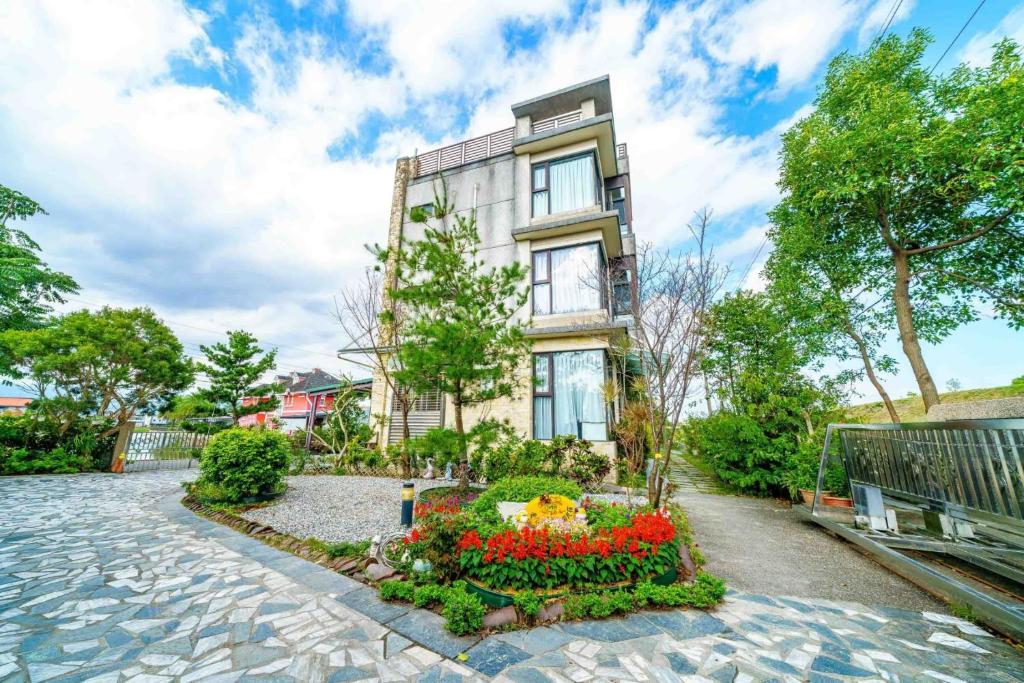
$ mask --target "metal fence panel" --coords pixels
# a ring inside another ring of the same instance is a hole
[[[146,431],[144,432],[132,432],[128,438],[124,451],[125,455],[125,472],[159,469],[183,469],[197,466],[199,457],[210,437],[209,435],[183,431]]]

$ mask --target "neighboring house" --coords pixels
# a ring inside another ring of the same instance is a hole
[[[23,414],[27,406],[33,399],[25,397],[0,397],[0,414],[15,415],[15,416]]]
[[[245,416],[238,421],[240,426],[268,425],[277,427],[288,433],[302,429],[307,429],[311,422],[315,425],[321,423],[324,417],[332,408],[341,383],[340,379],[315,367],[311,372],[293,372],[287,375],[277,375],[273,381],[284,389],[278,396],[278,407],[273,411],[256,413],[252,415]],[[356,390],[368,393],[371,381],[367,379],[352,383]],[[262,398],[258,397],[245,397],[242,402],[243,407],[256,404]]]
[[[396,162],[389,245],[423,238],[423,225],[409,221],[409,209],[430,204],[442,176],[457,213],[477,212],[481,255],[489,267],[517,261],[529,267],[530,299],[518,316],[532,345],[531,359],[521,368],[521,389],[516,399],[501,399],[466,411],[467,428],[484,417],[507,418],[522,435],[543,440],[568,433],[591,440],[600,451],[614,456],[616,446],[611,432],[622,398],[608,401],[607,383],[622,387],[623,379],[608,352],[616,339],[632,330],[635,293],[635,240],[633,235],[629,169],[626,145],[616,140],[609,78],[605,76],[512,105],[513,127]],[[418,396],[410,421],[414,436],[436,425],[452,425],[451,401],[435,394]],[[393,400],[381,375],[373,383],[371,414],[392,414]],[[402,435],[398,417],[377,435],[381,442],[394,442]]]

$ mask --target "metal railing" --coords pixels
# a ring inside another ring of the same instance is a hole
[[[472,162],[485,159],[511,151],[514,134],[514,128],[509,128],[486,135],[464,141],[416,156],[416,168],[415,177],[419,177]]]
[[[209,435],[185,431],[154,431],[136,432],[129,433],[123,452],[125,456],[124,472],[158,469],[179,469],[190,468],[197,465],[200,454],[210,438]]]
[[[533,134],[544,132],[551,130],[577,122],[582,119],[582,110],[576,110],[545,119],[541,120],[532,123],[531,130]]]
[[[955,516],[995,522],[1024,529],[1024,420],[1019,419],[953,421],[928,423],[861,425],[829,425],[819,478],[820,485],[833,435],[839,433],[842,457],[851,485],[862,484],[879,488],[883,494],[912,503],[942,509]]]

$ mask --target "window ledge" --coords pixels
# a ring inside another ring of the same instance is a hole
[[[631,323],[626,320],[606,320],[594,322],[538,327],[527,327],[522,330],[525,337],[532,338],[558,337],[605,332],[610,333],[625,331],[631,328]]]
[[[606,254],[609,258],[621,255],[622,243],[618,221],[618,212],[614,210],[602,211],[595,205],[594,210],[581,213],[571,214],[562,217],[544,221],[531,223],[529,226],[512,229],[512,238],[517,241],[525,241],[577,233],[600,229],[605,243]]]

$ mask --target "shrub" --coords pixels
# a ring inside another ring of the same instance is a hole
[[[24,474],[71,473],[94,469],[107,469],[111,463],[116,434],[103,437],[98,436],[111,427],[113,422],[106,420],[76,420],[61,433],[60,425],[39,414],[30,413],[22,415],[0,415],[0,474]]]
[[[253,497],[270,494],[279,490],[287,469],[290,447],[286,436],[274,430],[234,428],[215,435],[208,444],[200,461],[200,482],[218,486],[223,490],[226,502],[242,502]]]
[[[788,435],[772,439],[752,417],[726,412],[720,412],[705,418],[691,420],[689,434],[691,447],[702,460],[711,464],[716,475],[724,482],[740,492],[757,495],[767,495],[781,492],[787,459],[796,446],[796,441]]]
[[[574,436],[556,436],[551,442],[550,447],[551,453],[550,458],[562,468],[565,475],[577,482],[582,486],[589,487],[599,483],[611,471],[611,462],[607,456],[596,453],[591,442],[584,439],[579,439]]]
[[[371,544],[370,540],[365,540],[357,542],[348,542],[328,543],[315,538],[311,538],[306,542],[316,550],[324,553],[333,558],[345,557],[346,558],[356,558],[365,557]]]
[[[485,521],[493,523],[501,520],[497,511],[497,503],[502,501],[519,502],[527,502],[540,495],[549,494],[562,495],[577,501],[582,494],[580,487],[574,482],[553,477],[539,476],[521,476],[501,480],[490,484],[486,491],[471,505],[471,510]]]
[[[441,499],[415,505],[416,526],[405,539],[409,552],[411,556],[425,559],[431,563],[436,574],[445,581],[457,577],[459,564],[456,552],[456,543],[474,522],[470,515],[462,514],[458,502],[447,499]]]
[[[447,629],[455,635],[465,635],[477,632],[482,628],[485,611],[484,606],[478,597],[461,589],[451,588],[446,593],[442,615],[445,619]]]
[[[539,596],[532,591],[520,591],[515,594],[513,598],[513,603],[518,610],[531,621],[538,615],[544,603]]]
[[[689,606],[704,609],[714,606],[721,600],[725,593],[725,586],[722,580],[710,574],[700,571],[697,575],[693,584],[673,584],[666,586],[662,586],[647,582],[636,585],[633,596],[635,604],[639,608],[650,606],[661,607],[670,607]]]
[[[383,581],[379,587],[379,595],[382,600],[412,602],[414,597],[415,587],[411,581],[399,580]]]
[[[626,591],[610,591],[602,593],[590,593],[571,595],[566,598],[564,605],[564,617],[568,620],[575,620],[587,618],[605,618],[617,613],[626,613],[633,610],[634,604],[632,595]]]
[[[583,501],[583,507],[586,512],[588,525],[591,529],[600,530],[610,530],[615,527],[628,525],[631,515],[630,507],[615,503],[610,504],[603,501],[596,501],[588,498]]]
[[[443,603],[448,590],[450,590],[446,587],[438,584],[426,584],[415,589],[412,601],[416,607],[424,608],[437,604]]]
[[[426,467],[428,458],[432,458],[435,470],[443,473],[447,463],[452,463],[453,468],[458,464],[462,449],[462,438],[455,430],[443,427],[434,427],[421,436],[410,439],[406,445],[406,450],[414,459],[418,467],[422,469]]]

